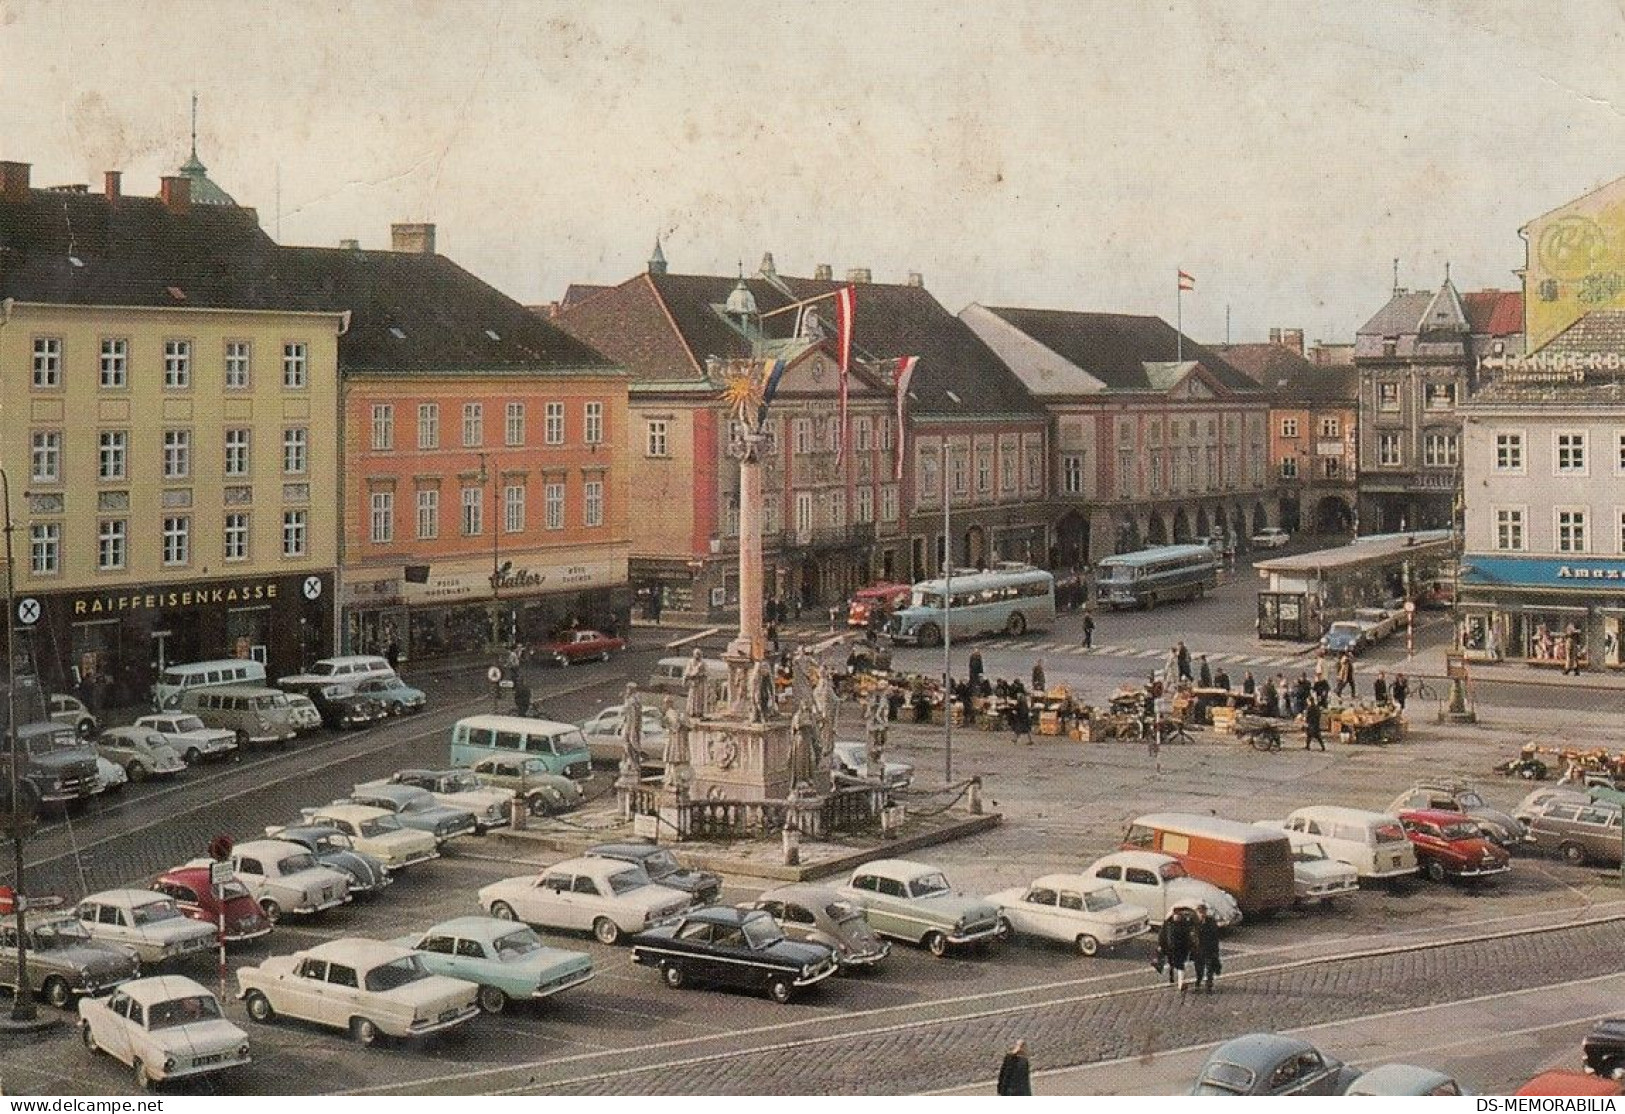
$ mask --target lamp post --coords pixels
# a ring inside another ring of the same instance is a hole
[[[16,718],[15,629],[15,585],[13,551],[14,522],[12,517],[8,473],[0,467],[0,499],[4,505],[5,594],[7,617],[6,664],[7,690],[6,699],[8,740],[10,745],[9,781],[9,805],[13,858],[14,917],[17,942],[17,970],[11,1019],[16,1022],[32,1022],[37,1015],[27,968],[27,937],[25,919],[25,819],[22,813],[23,796],[20,785],[21,741],[18,734]]]
[[[952,782],[952,733],[951,612],[952,563],[951,502],[948,467],[948,439],[946,430],[942,436],[940,473],[943,502],[943,574],[944,578],[942,627],[943,633],[943,664],[945,752],[945,783]]]
[[[491,620],[492,636],[494,650],[499,653],[504,643],[500,594],[500,586],[503,573],[500,563],[500,533],[502,526],[500,485],[495,474],[488,469],[487,454],[481,452],[479,456],[480,464],[479,478],[482,485],[488,486],[491,491],[492,574],[490,578],[492,589]]]

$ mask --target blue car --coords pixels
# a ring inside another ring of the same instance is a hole
[[[478,984],[478,1004],[486,1013],[500,1014],[510,1002],[537,1001],[590,980],[595,975],[590,955],[543,945],[535,931],[522,923],[481,916],[467,916],[443,922],[418,935],[394,941],[416,950],[429,972]]]
[[[1324,1054],[1301,1038],[1265,1032],[1240,1036],[1224,1043],[1212,1052],[1191,1091],[1191,1095],[1231,1096],[1236,1095],[1343,1095],[1361,1074],[1359,1070]]]
[[[369,678],[358,682],[353,687],[353,691],[378,701],[386,708],[389,715],[422,712],[426,705],[426,694],[421,690],[407,684],[396,675]]]
[[[1363,624],[1353,621],[1340,621],[1332,624],[1321,640],[1321,645],[1328,653],[1335,654],[1345,653],[1358,654],[1367,644],[1366,629]]]

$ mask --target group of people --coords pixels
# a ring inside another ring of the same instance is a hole
[[[1170,911],[1159,930],[1157,948],[1152,964],[1159,973],[1166,972],[1167,982],[1182,992],[1187,989],[1186,976],[1187,963],[1194,967],[1194,986],[1213,993],[1215,977],[1221,972],[1221,964],[1218,923],[1205,904],[1198,904],[1194,910],[1182,906]]]

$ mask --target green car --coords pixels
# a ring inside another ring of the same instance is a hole
[[[924,946],[935,956],[942,957],[951,946],[985,943],[1001,937],[1008,931],[996,906],[983,899],[955,894],[942,871],[927,864],[904,860],[880,860],[859,866],[838,893],[861,908],[875,933]]]
[[[544,946],[534,930],[522,923],[481,916],[468,916],[443,922],[418,935],[394,941],[416,950],[429,972],[478,984],[478,1004],[486,1013],[501,1013],[509,1002],[543,999],[593,978],[592,958],[587,954]]]
[[[492,755],[475,762],[470,768],[482,784],[511,791],[526,798],[529,815],[550,815],[576,808],[584,799],[584,790],[580,783],[562,775],[549,772],[543,759],[518,755]]]

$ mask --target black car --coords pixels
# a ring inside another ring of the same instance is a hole
[[[655,845],[631,843],[627,844],[604,844],[593,846],[586,851],[586,856],[614,859],[642,866],[654,883],[691,894],[699,905],[707,905],[716,902],[720,896],[721,878],[712,872],[685,869],[669,850]]]
[[[678,921],[636,934],[631,941],[634,963],[658,969],[668,987],[680,988],[692,982],[753,991],[765,991],[775,1002],[786,1003],[800,989],[818,983],[837,972],[836,953],[828,945],[787,939],[769,913],[714,906],[690,911]]]
[[[287,691],[299,693],[310,699],[317,709],[325,726],[336,729],[344,729],[366,726],[388,718],[389,710],[381,701],[358,693],[345,685],[318,682],[314,683],[285,684],[281,686]]]
[[[1582,1042],[1585,1070],[1601,1077],[1618,1080],[1625,1077],[1625,1018],[1610,1018],[1599,1021]]]

